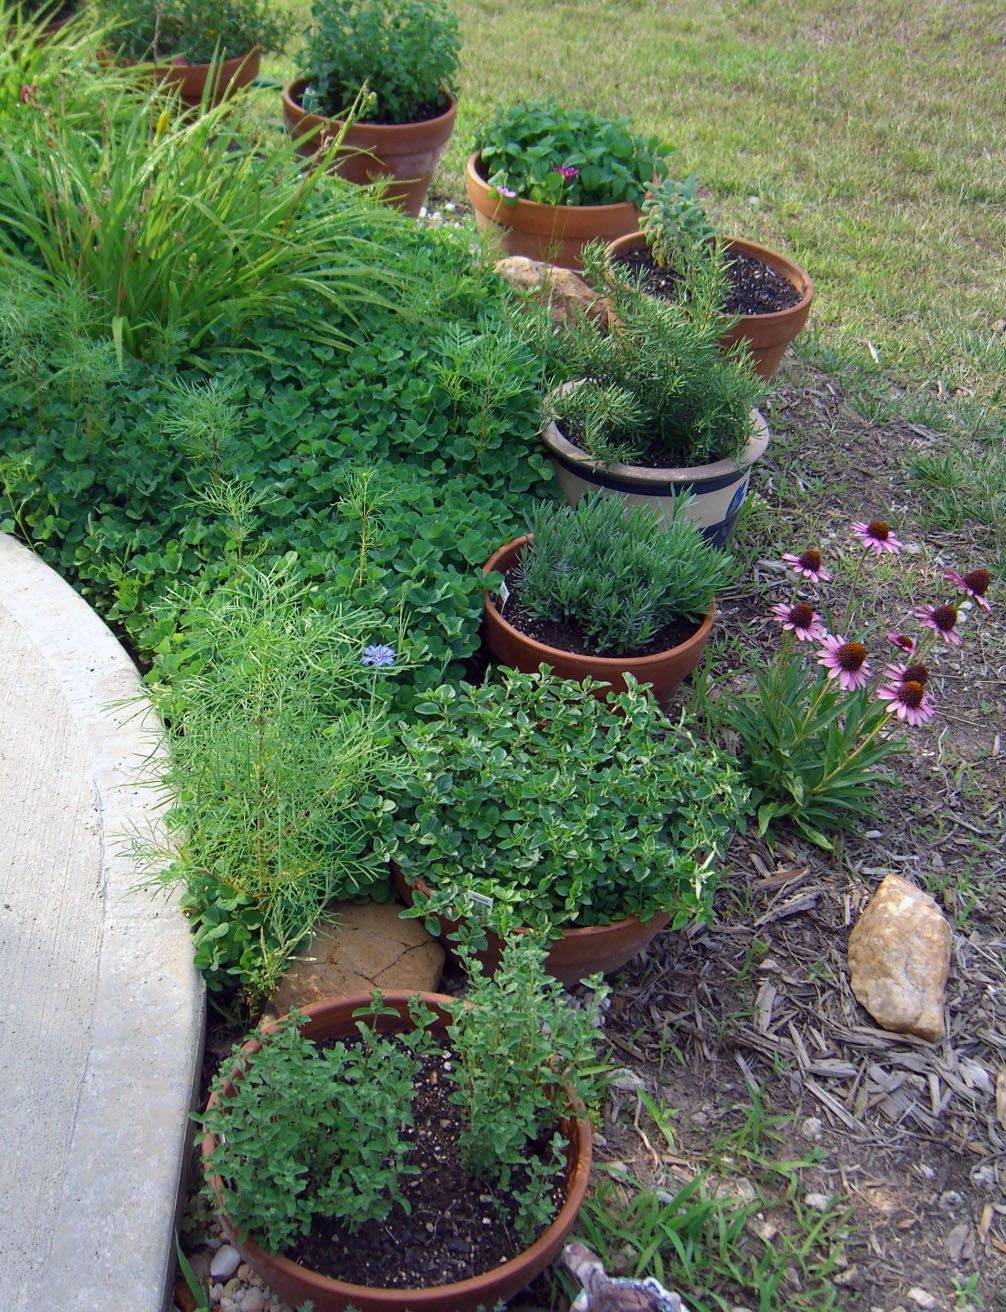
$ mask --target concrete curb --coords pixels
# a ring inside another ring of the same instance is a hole
[[[34,648],[50,682],[55,679],[83,745],[94,796],[101,857],[100,896],[103,914],[89,1047],[73,1123],[65,1126],[69,1141],[57,1205],[45,1225],[51,1242],[38,1288],[17,1289],[25,1308],[62,1312],[93,1312],[100,1307],[159,1312],[167,1305],[174,1266],[173,1232],[193,1134],[189,1113],[200,1070],[205,1016],[204,987],[192,963],[191,936],[174,900],[136,888],[137,875],[123,837],[130,832],[155,832],[159,824],[157,791],[137,784],[145,763],[162,750],[153,710],[135,702],[143,690],[137,671],[117,640],[89,606],[37,556],[9,537],[0,535],[0,604]],[[6,1226],[16,1225],[17,1201],[8,1197]]]

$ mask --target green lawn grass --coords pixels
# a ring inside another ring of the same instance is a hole
[[[1006,113],[1003,92],[1005,22],[1000,0],[536,0],[454,0],[464,39],[458,125],[434,191],[460,200],[464,195],[463,168],[476,130],[499,102],[553,93],[563,101],[613,114],[630,113],[640,128],[658,133],[672,146],[675,171],[695,172],[721,213],[725,229],[790,251],[810,272],[819,290],[813,318],[828,346],[897,380],[990,399],[1006,369],[1006,336],[992,328],[1006,313]]]

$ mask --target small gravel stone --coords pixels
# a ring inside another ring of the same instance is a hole
[[[806,1205],[817,1210],[825,1210],[828,1206],[830,1201],[829,1196],[821,1193],[808,1193],[805,1198]]]
[[[224,1245],[215,1253],[210,1266],[210,1275],[219,1280],[226,1280],[233,1275],[241,1264],[241,1256],[237,1249],[229,1245]]]
[[[242,1298],[241,1305],[241,1312],[264,1312],[265,1304],[265,1298],[261,1289],[252,1287],[246,1291]]]
[[[808,1117],[802,1122],[801,1129],[801,1133],[804,1138],[814,1142],[818,1142],[822,1139],[823,1133],[823,1121],[817,1117]]]
[[[936,1309],[940,1306],[936,1297],[921,1287],[914,1287],[908,1291],[908,1298],[924,1311]]]

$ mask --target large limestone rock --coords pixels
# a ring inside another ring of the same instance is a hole
[[[399,903],[346,902],[336,907],[333,917],[323,922],[313,939],[298,952],[296,961],[281,981],[269,1004],[279,1014],[324,999],[361,991],[383,990],[436,991],[444,964],[444,951],[418,920],[401,920]]]
[[[944,995],[951,959],[952,929],[930,895],[899,876],[891,874],[884,879],[851,932],[848,949],[851,984],[855,996],[881,1027],[896,1032],[909,1033],[935,1043],[944,1033]]]
[[[578,313],[585,312],[599,322],[602,328],[606,325],[608,317],[607,301],[573,271],[521,256],[514,256],[498,260],[495,267],[498,274],[518,291],[541,303],[548,304],[553,323],[563,324],[572,320]]]

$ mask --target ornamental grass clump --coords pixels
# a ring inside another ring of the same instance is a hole
[[[369,95],[362,100],[358,115],[360,121],[387,124],[404,124],[430,118],[446,111],[459,67],[459,36],[457,18],[444,0],[314,0],[311,25],[299,63],[306,84],[302,99],[303,109],[327,117],[342,118],[365,86]]]
[[[751,684],[716,701],[713,713],[737,735],[741,760],[757,812],[759,835],[784,818],[806,839],[824,848],[833,847],[833,835],[876,814],[878,788],[885,778],[884,762],[906,748],[902,726],[918,729],[937,714],[933,666],[939,653],[962,645],[959,621],[966,607],[975,619],[990,608],[985,596],[993,577],[983,566],[964,574],[944,568],[942,577],[967,599],[960,605],[948,599],[914,606],[908,621],[881,618],[871,561],[900,557],[904,544],[886,520],[852,523],[849,537],[859,548],[852,566],[849,600],[838,616],[816,593],[833,579],[818,548],[783,555],[791,571],[815,591],[811,597],[779,602],[770,611],[784,632],[780,652],[769,662],[759,661]]]
[[[414,888],[413,916],[458,915],[484,908],[485,926],[498,934],[523,924],[556,937],[564,927],[607,924],[632,915],[644,921],[660,910],[670,912],[677,927],[709,909],[717,859],[744,806],[746,790],[728,755],[698,740],[685,723],[670,725],[654,698],[628,675],[626,691],[603,702],[590,692],[595,685],[509,671],[499,684],[444,686],[415,708],[418,720],[404,727],[405,785],[393,795],[397,810],[387,815],[387,845],[408,883],[424,882],[431,890],[429,897]]]
[[[716,595],[733,577],[731,557],[705,540],[700,529],[686,518],[687,497],[677,497],[668,523],[649,506],[628,506],[620,499],[595,490],[572,507],[540,501],[528,519],[533,540],[524,548],[514,577],[523,610],[538,620],[562,620],[572,625],[601,652],[631,655],[675,620],[699,621],[707,614]]]
[[[722,259],[701,260],[693,267],[687,299],[671,301],[647,295],[640,281],[612,276],[605,266],[603,252],[595,245],[584,253],[585,276],[596,286],[603,286],[611,302],[612,332],[583,314],[555,339],[554,354],[558,379],[567,383],[552,390],[546,409],[563,434],[600,462],[676,468],[699,465],[740,456],[753,432],[753,410],[765,396],[765,384],[756,375],[748,353],[739,347],[723,353],[719,343],[727,323],[719,310],[725,296]]]
[[[626,202],[639,205],[651,180],[666,175],[665,148],[655,136],[645,137],[632,131],[628,116],[610,120],[586,110],[562,108],[554,99],[525,101],[499,110],[475,138],[488,181],[504,204],[522,199],[552,205],[599,205]]]

